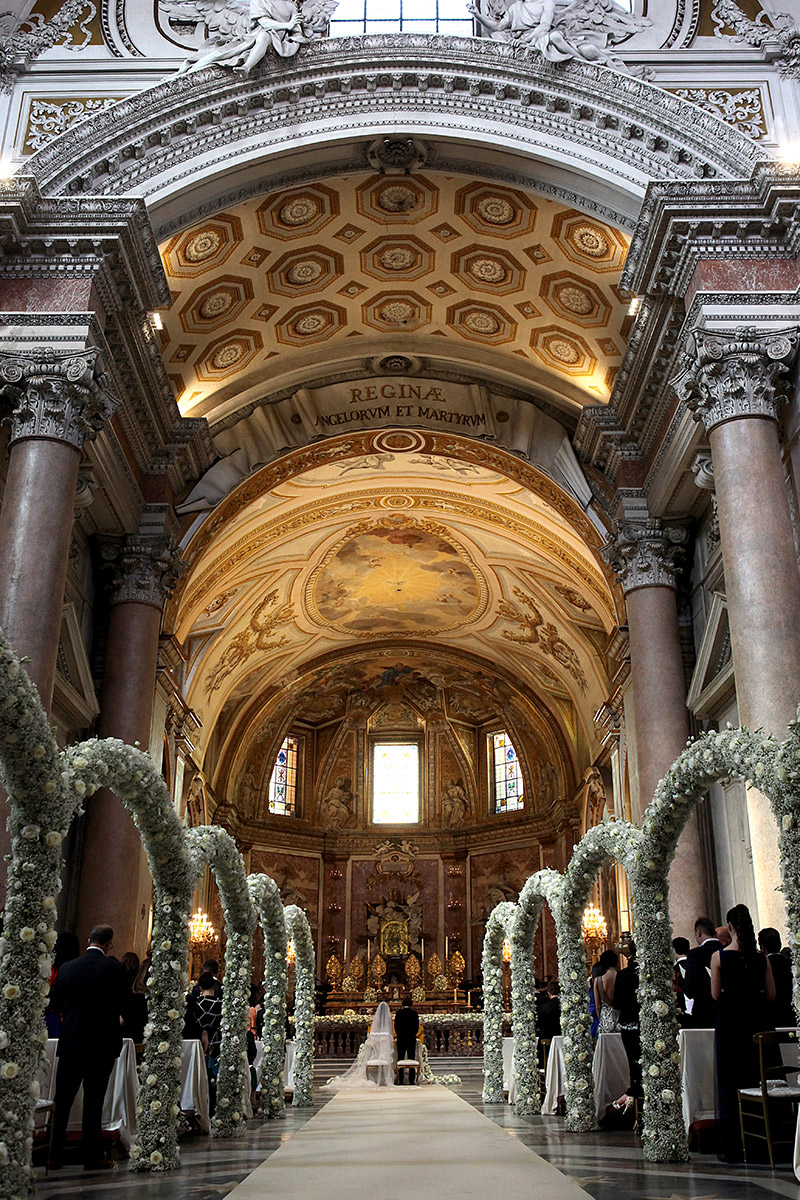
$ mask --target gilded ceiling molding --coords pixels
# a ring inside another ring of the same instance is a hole
[[[673,390],[702,423],[707,433],[724,422],[745,417],[761,417],[777,420],[780,407],[789,399],[792,386],[790,370],[796,354],[800,329],[796,326],[767,332],[745,326],[726,333],[697,328],[690,336],[690,347],[683,359],[681,372],[670,381]]]

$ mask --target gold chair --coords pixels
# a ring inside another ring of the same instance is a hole
[[[781,1047],[792,1043],[797,1051],[797,1031],[784,1032],[764,1032],[753,1035],[759,1052],[760,1085],[738,1089],[739,1118],[744,1157],[747,1162],[747,1137],[767,1142],[770,1165],[774,1170],[775,1164],[774,1146],[783,1145],[793,1148],[795,1137],[795,1120],[790,1123],[790,1136],[775,1137],[773,1129],[774,1115],[770,1109],[779,1104],[784,1111],[787,1104],[797,1105],[800,1100],[800,1088],[797,1084],[797,1078],[800,1067],[795,1053],[793,1063],[788,1065],[782,1060]],[[763,1132],[753,1129],[751,1123],[763,1128]],[[789,1075],[796,1077],[791,1085],[787,1082]]]

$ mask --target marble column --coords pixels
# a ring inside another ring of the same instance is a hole
[[[662,528],[658,521],[622,522],[603,553],[621,580],[625,595],[630,644],[632,694],[635,732],[635,752],[641,812],[647,807],[660,780],[685,747],[690,731],[678,618],[675,575],[676,565],[686,540],[686,530]],[[670,871],[670,913],[675,935],[691,937],[696,917],[707,914],[707,891],[698,822],[694,814],[680,836],[676,856]]]
[[[8,470],[0,519],[0,625],[16,653],[27,658],[26,668],[38,690],[43,705],[49,713],[53,690],[78,474],[83,444],[107,422],[114,408],[111,400],[99,385],[97,377],[97,352],[59,353],[46,348],[32,356],[0,352],[0,381],[16,400],[11,422]]]
[[[117,560],[104,669],[99,736],[116,737],[129,744],[138,743],[143,752],[149,751],[161,621],[163,606],[180,570],[170,538],[129,537]],[[145,869],[140,836],[124,804],[106,788],[88,800],[84,822],[83,851],[78,899],[77,934],[82,941],[95,923],[109,923],[115,931],[115,944],[120,954],[132,948],[141,955],[146,949],[149,878]]]
[[[672,386],[704,425],[711,449],[740,723],[783,738],[800,702],[800,580],[778,434],[778,412],[790,389],[790,368],[797,349],[798,329],[763,332],[748,328],[725,332],[695,330],[682,372]],[[757,923],[785,929],[786,917],[780,886],[778,831],[767,797],[748,787],[748,814],[758,906]]]
[[[8,468],[0,519],[0,626],[17,654],[26,659],[25,667],[48,714],[52,701],[79,468],[83,445],[110,419],[114,402],[99,382],[98,351],[60,352],[44,347],[24,355],[0,350],[0,385],[13,400]],[[5,894],[5,857],[11,850],[4,811],[0,815],[0,893]],[[5,794],[0,786],[0,808],[6,808]]]

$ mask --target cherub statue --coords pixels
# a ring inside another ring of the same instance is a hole
[[[202,21],[209,32],[206,42],[181,65],[180,72],[196,71],[211,65],[229,66],[240,69],[246,74],[263,59],[270,49],[282,57],[294,56],[302,44],[324,36],[331,14],[337,6],[336,0],[219,0],[161,0],[161,7],[170,17]]]
[[[482,0],[488,11],[482,12],[477,1],[466,6],[478,22],[489,31],[491,38],[535,48],[549,61],[556,62],[574,59],[600,63],[620,71],[628,72],[627,65],[611,50],[614,45],[651,24],[649,20],[636,17],[622,10],[611,0]]]

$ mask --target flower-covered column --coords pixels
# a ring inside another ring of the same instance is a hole
[[[260,917],[264,939],[265,954],[263,1048],[262,1071],[262,1089],[268,1118],[285,1118],[284,1083],[283,1078],[285,1051],[287,966],[287,942],[285,916],[278,887],[271,878],[263,874],[248,875],[248,885],[252,901]]]
[[[147,519],[162,520],[163,534],[128,538],[116,561],[101,704],[100,735],[116,737],[129,744],[138,744],[146,751],[149,747],[162,609],[181,569],[167,525],[173,511],[165,505],[150,505],[144,513]],[[140,912],[145,900],[140,896],[139,867],[142,860],[141,841],[130,817],[120,800],[104,789],[88,802],[85,820],[84,845],[78,902],[78,933],[81,940],[100,919],[114,928],[116,945],[144,953],[147,928]]]
[[[625,596],[630,641],[631,677],[635,731],[635,749],[641,810],[649,805],[658,783],[685,746],[690,732],[677,610],[676,585],[677,562],[687,538],[685,529],[663,528],[657,520],[622,522],[602,553],[621,580]],[[695,919],[706,912],[705,876],[697,818],[693,813],[684,830],[670,875],[670,915],[675,933],[686,934],[693,930]]]
[[[502,1104],[504,1100],[503,1083],[502,1035],[504,1013],[503,1008],[502,954],[504,940],[511,933],[516,907],[512,902],[501,902],[490,912],[484,936],[482,959],[484,1013],[484,1069],[483,1102],[489,1104]]]
[[[744,328],[726,332],[695,330],[681,374],[672,382],[675,390],[705,427],[712,455],[740,723],[783,737],[800,701],[800,582],[778,436],[778,412],[791,388],[790,370],[798,343],[798,328],[767,332]],[[758,908],[758,924],[785,927],[786,914],[780,891],[780,873],[776,825],[767,800],[761,793],[749,787],[747,800]]]
[[[292,1105],[298,1107],[307,1107],[313,1103],[312,1079],[314,1055],[314,1023],[315,953],[312,933],[306,914],[298,906],[290,905],[284,909],[287,932],[294,945],[296,958],[294,1086]]]
[[[10,453],[0,521],[0,625],[17,655],[24,660],[27,673],[36,686],[45,711],[49,712],[53,691],[80,458],[83,446],[110,418],[115,404],[102,386],[98,351],[60,352],[44,347],[28,353],[0,352],[0,388],[16,402],[11,419]],[[5,857],[10,848],[4,812],[0,818],[0,891],[5,883]]]

